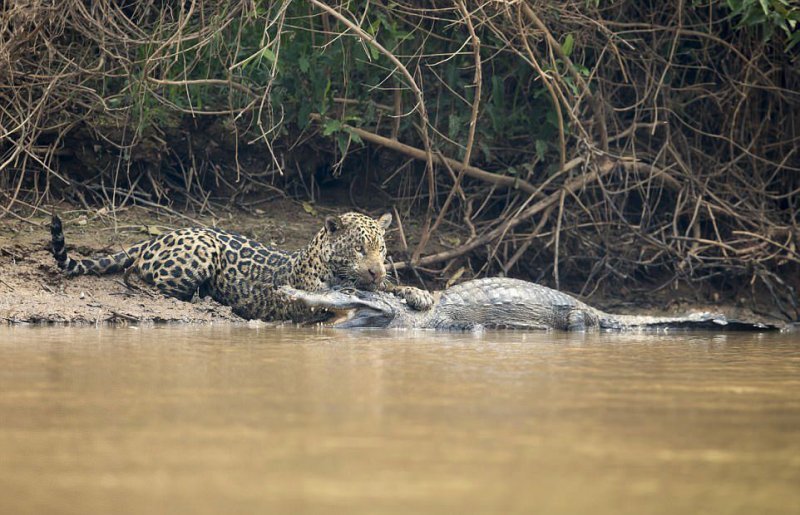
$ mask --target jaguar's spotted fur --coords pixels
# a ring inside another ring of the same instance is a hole
[[[189,301],[197,292],[232,307],[235,313],[249,319],[306,321],[312,318],[311,312],[302,304],[291,302],[277,291],[278,286],[287,285],[309,291],[344,284],[368,290],[380,289],[392,292],[404,298],[415,309],[428,309],[434,300],[428,292],[411,287],[397,287],[386,281],[384,232],[391,222],[391,215],[387,214],[377,220],[357,213],[348,213],[326,219],[324,226],[304,249],[288,251],[268,246],[234,233],[216,229],[198,228],[179,229],[136,244],[116,254],[90,259],[74,259],[67,256],[61,220],[54,215],[51,226],[52,252],[58,265],[67,275],[125,273],[126,281],[133,272],[166,295]]]

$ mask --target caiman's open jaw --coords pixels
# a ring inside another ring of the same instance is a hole
[[[310,307],[321,308],[341,312],[346,312],[346,319],[335,322],[333,326],[338,328],[385,327],[394,319],[394,312],[382,303],[366,298],[371,294],[347,288],[336,288],[319,292],[311,292],[300,290],[286,285],[279,288],[279,291],[293,301],[301,302]]]
[[[393,314],[367,307],[358,307],[347,311],[345,319],[336,321],[332,327],[345,329],[362,328],[375,328],[388,327],[394,318]]]

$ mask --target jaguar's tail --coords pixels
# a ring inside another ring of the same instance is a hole
[[[51,234],[51,250],[58,266],[62,270],[69,276],[78,275],[94,274],[99,275],[120,272],[132,265],[141,250],[142,244],[137,244],[130,248],[114,254],[90,259],[73,259],[67,255],[62,223],[59,217],[53,213],[50,230]]]

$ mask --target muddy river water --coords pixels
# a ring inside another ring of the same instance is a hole
[[[347,332],[324,329],[226,327],[84,328],[0,328],[0,513],[480,513],[744,513],[800,513],[800,336],[775,334],[584,334]]]

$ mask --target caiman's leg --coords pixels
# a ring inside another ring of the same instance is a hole
[[[586,331],[589,322],[584,311],[571,305],[553,305],[551,308],[553,317],[550,326],[554,329],[569,331]]]
[[[430,309],[434,303],[434,298],[431,293],[415,287],[394,285],[394,284],[387,282],[384,285],[383,290],[396,296],[406,300],[407,305],[416,311],[424,311]]]
[[[569,312],[567,319],[567,325],[566,329],[569,331],[586,331],[587,327],[587,322],[585,313],[582,310],[574,309]]]

